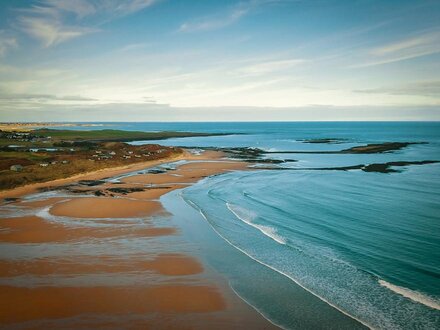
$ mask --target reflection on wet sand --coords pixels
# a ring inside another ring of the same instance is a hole
[[[69,184],[68,188],[57,187],[50,196],[37,194],[2,206],[5,215],[0,221],[0,246],[9,246],[7,254],[0,249],[0,326],[11,327],[17,326],[28,329],[67,328],[133,329],[158,328],[220,328],[240,322],[240,317],[229,304],[234,301],[215,280],[206,274],[206,267],[197,259],[181,249],[178,241],[179,231],[171,222],[158,199],[164,194],[176,189],[180,189],[209,175],[246,167],[245,163],[220,161],[222,154],[210,152],[203,156],[195,156],[191,159],[199,161],[185,164],[175,169],[167,169],[168,173],[153,173],[126,175],[119,181],[109,180],[88,186],[80,183]],[[245,310],[250,322],[260,328],[272,327],[258,314],[239,305],[238,310]],[[26,250],[26,258],[15,256],[10,246],[19,246],[21,251]],[[87,280],[82,282],[67,282],[62,280],[81,276]],[[51,251],[48,255],[33,253],[36,247],[40,251]],[[109,283],[105,279],[109,276],[122,280]],[[57,254],[57,250],[72,251],[71,255]],[[88,245],[89,249],[76,249],[82,245]],[[11,213],[15,206],[17,213]]]
[[[176,228],[158,227],[153,228],[141,226],[127,226],[121,225],[118,227],[88,227],[82,226],[80,227],[68,226],[61,224],[53,223],[35,216],[28,216],[26,217],[19,217],[15,218],[1,219],[0,234],[0,242],[17,243],[58,243],[88,239],[127,237],[146,237],[153,236],[170,235],[176,232]]]
[[[67,274],[65,275],[81,274],[140,272],[151,271],[162,275],[175,276],[193,275],[203,272],[203,267],[195,258],[180,254],[160,254],[153,257],[143,254],[129,255],[123,257],[117,256],[107,255],[96,257],[84,256],[69,258],[42,258],[30,260],[10,261],[4,260],[0,261],[0,277],[5,277],[18,276],[22,274],[41,275]]]
[[[44,287],[32,288],[5,286],[0,286],[0,323],[5,324],[39,319],[54,318],[64,318],[82,314],[138,314],[156,312],[194,313],[218,311],[225,308],[225,303],[220,293],[215,287],[205,286],[179,285],[164,285],[147,287],[136,286],[120,287]]]

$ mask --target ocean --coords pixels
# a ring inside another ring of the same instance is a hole
[[[336,168],[391,162],[440,161],[440,123],[418,122],[290,122],[250,123],[199,123],[114,123],[107,128],[150,131],[185,131],[215,133],[231,133],[231,135],[134,142],[134,144],[150,143],[197,148],[210,147],[251,147],[273,152],[264,156],[286,162],[274,165],[278,169],[258,168],[254,171],[238,171],[207,178],[175,195],[198,212],[217,236],[250,262],[262,266],[251,271],[229,264],[227,258],[220,261],[211,258],[210,263],[227,277],[232,288],[245,300],[266,317],[284,328],[302,328],[299,313],[292,307],[299,304],[295,296],[290,297],[261,286],[271,286],[271,281],[283,281],[285,286],[298,287],[336,311],[371,328],[384,329],[440,329],[440,164],[418,164],[394,167],[387,173],[363,171],[359,168],[344,170]],[[322,151],[336,151],[367,144],[385,142],[420,142],[392,152],[372,154],[318,153]],[[334,139],[329,143],[307,143],[309,139]],[[322,324],[322,328],[345,328],[336,324]],[[318,306],[313,312],[319,320],[320,311]]]

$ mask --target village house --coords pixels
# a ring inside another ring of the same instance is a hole
[[[12,165],[10,168],[11,171],[19,172],[23,170],[23,166],[18,164],[16,165]]]

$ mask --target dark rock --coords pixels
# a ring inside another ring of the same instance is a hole
[[[298,140],[304,143],[319,144],[335,144],[342,143],[346,141],[346,139],[334,138],[322,138],[318,139],[310,139]]]
[[[2,200],[5,202],[9,202],[7,203],[19,201],[20,199],[21,198],[7,197]]]
[[[82,180],[78,181],[78,184],[88,186],[97,186],[105,183],[105,181],[101,180]]]
[[[134,187],[130,187],[128,188],[108,188],[107,191],[114,193],[121,194],[125,194],[123,195],[134,192],[138,192],[145,191],[145,188]]]
[[[151,169],[146,173],[153,174],[160,174],[165,173],[168,171],[165,169]]]

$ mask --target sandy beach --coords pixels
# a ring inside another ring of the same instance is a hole
[[[247,168],[247,164],[223,159],[222,153],[208,152],[201,155],[186,154],[166,161],[186,160],[191,161],[163,173],[149,173],[139,174],[139,170],[165,163],[165,160],[82,175],[52,182],[24,187],[1,193],[1,197],[22,197],[16,201],[3,204],[0,209],[10,213],[0,219],[0,243],[2,247],[16,246],[26,257],[5,252],[0,252],[0,323],[7,327],[20,326],[33,329],[68,328],[120,328],[124,329],[151,328],[223,328],[226,324],[238,328],[250,323],[255,328],[273,328],[271,324],[241,300],[228,288],[206,272],[206,267],[201,260],[185,251],[180,251],[179,230],[167,221],[167,212],[158,199],[170,191],[183,188],[207,176]],[[69,189],[76,189],[75,194],[43,197],[29,200],[28,195],[49,188],[62,192],[67,183]],[[88,186],[79,184],[78,180],[97,180],[129,173],[133,174],[122,178],[119,182],[107,181]],[[119,318],[133,318],[136,320],[123,324],[113,319],[115,315]],[[96,249],[82,250],[82,245],[93,245]],[[24,277],[30,281],[19,281]]]

